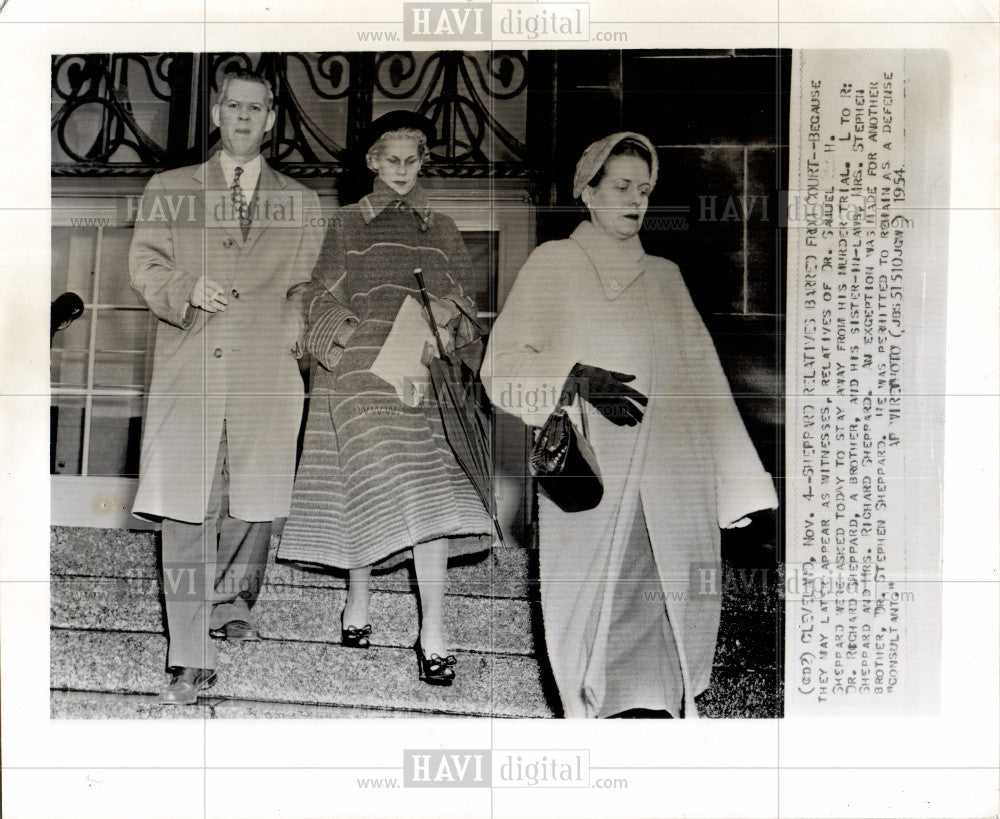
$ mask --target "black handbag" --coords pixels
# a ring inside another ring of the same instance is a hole
[[[529,459],[530,471],[539,485],[559,508],[568,513],[587,511],[598,506],[603,496],[604,488],[595,452],[587,439],[587,425],[586,412],[582,413],[582,434],[578,431],[566,412],[564,402],[561,398],[559,403],[537,435]]]

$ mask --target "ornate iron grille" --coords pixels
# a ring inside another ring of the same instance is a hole
[[[427,172],[438,176],[517,177],[531,174],[526,146],[528,57],[519,51],[400,53],[313,52],[267,53],[62,55],[52,58],[52,168],[54,176],[144,176],[163,169],[202,161],[217,145],[218,134],[209,117],[209,103],[227,67],[235,63],[263,74],[274,86],[277,120],[262,149],[267,159],[287,173],[301,177],[337,176],[357,158],[357,138],[373,118],[392,108],[412,109],[430,118],[437,131]]]

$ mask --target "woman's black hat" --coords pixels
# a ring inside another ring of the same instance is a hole
[[[417,113],[403,110],[395,110],[387,113],[374,120],[364,131],[358,144],[361,153],[366,154],[381,136],[388,132],[401,129],[413,129],[423,132],[427,138],[428,148],[435,142],[437,137],[435,128],[432,122],[425,117]]]

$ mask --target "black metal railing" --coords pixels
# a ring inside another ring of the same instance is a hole
[[[52,57],[52,171],[54,176],[138,176],[203,160],[217,145],[218,133],[210,118],[210,103],[226,69],[234,63],[267,76],[274,88],[277,120],[262,149],[270,162],[292,175],[303,177],[337,176],[352,160],[361,133],[377,114],[394,107],[417,111],[434,122],[438,136],[432,145],[428,173],[439,176],[516,177],[531,175],[526,133],[529,55],[518,51],[469,52],[447,51],[419,52],[324,52],[177,54],[74,54]]]

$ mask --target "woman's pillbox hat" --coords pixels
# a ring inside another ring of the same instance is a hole
[[[649,152],[651,159],[651,184],[655,186],[658,173],[658,159],[657,152],[651,141],[643,135],[635,132],[617,132],[593,143],[586,148],[577,164],[573,185],[573,198],[579,199],[585,187],[598,173],[614,147],[626,139],[634,140],[644,146]]]
[[[384,133],[401,129],[411,129],[420,131],[424,133],[429,147],[436,141],[436,131],[432,122],[423,116],[414,112],[402,110],[395,110],[387,113],[374,120],[364,131],[358,144],[363,154],[367,154]]]

